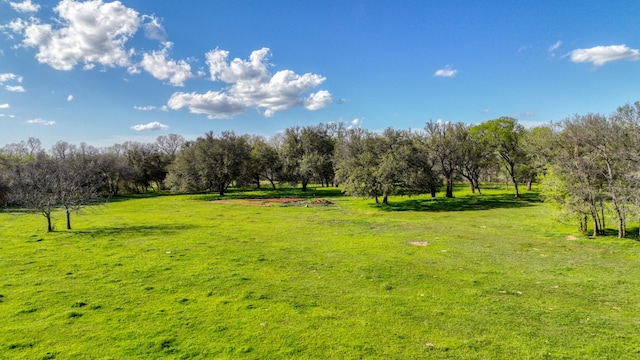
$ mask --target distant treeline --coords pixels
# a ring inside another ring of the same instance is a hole
[[[48,231],[52,230],[50,215],[53,210],[63,208],[67,215],[67,228],[71,228],[70,214],[86,204],[123,193],[140,193],[152,190],[168,190],[178,193],[215,192],[223,196],[230,186],[301,186],[304,192],[309,184],[340,186],[345,193],[387,203],[389,195],[430,194],[434,196],[443,189],[445,197],[453,197],[453,182],[466,181],[473,192],[481,193],[481,183],[501,181],[512,184],[515,198],[519,196],[519,185],[541,181],[544,196],[556,204],[586,232],[590,223],[593,236],[604,234],[605,218],[615,218],[619,236],[625,236],[627,220],[640,215],[640,102],[620,108],[611,115],[590,114],[574,116],[558,123],[527,129],[512,118],[503,117],[474,125],[450,122],[428,122],[421,131],[387,129],[381,133],[334,123],[291,128],[271,137],[210,132],[191,142],[176,134],[158,137],[154,143],[127,142],[104,148],[59,142],[46,152],[38,138],[7,145],[0,149],[0,202],[6,207],[20,207],[42,213],[48,219]]]

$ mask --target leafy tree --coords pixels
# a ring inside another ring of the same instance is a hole
[[[379,165],[380,161],[379,145],[380,140],[378,135],[360,128],[355,128],[347,131],[347,135],[341,145],[336,166],[336,178],[341,185],[344,192],[350,195],[355,196],[370,197],[375,199],[377,204],[382,193],[381,185],[376,173],[376,169]]]
[[[466,134],[466,130],[463,124],[459,123],[443,122],[440,121],[436,122],[430,121],[425,127],[428,139],[429,150],[433,155],[437,162],[439,170],[446,182],[446,193],[445,195],[448,199],[453,197],[454,176],[461,166],[464,159],[464,154],[462,145]]]
[[[526,163],[521,165],[519,172],[527,182],[527,190],[531,190],[533,181],[540,175],[545,175],[549,164],[553,156],[554,148],[551,142],[554,136],[553,132],[550,126],[539,126],[524,130],[522,141],[522,147],[527,159]]]
[[[182,152],[177,155],[175,161],[169,168],[169,174],[167,178],[167,185],[175,192],[217,191],[222,197],[230,184],[242,175],[250,155],[251,150],[246,137],[238,136],[233,132],[224,132],[218,137],[214,136],[213,132],[209,132],[203,137],[198,138],[195,142],[187,144]]]
[[[526,163],[526,154],[522,146],[522,140],[525,130],[523,126],[518,124],[517,120],[509,117],[502,117],[497,119],[484,122],[476,126],[476,133],[480,136],[492,147],[503,164],[515,188],[515,197],[519,197],[518,178],[517,168]]]
[[[348,130],[338,152],[336,168],[336,177],[345,192],[351,195],[374,198],[377,204],[382,199],[382,203],[388,203],[388,196],[397,193],[421,193],[425,188],[432,189],[434,185],[434,178],[424,152],[417,146],[421,145],[409,131],[400,131],[389,128],[380,135],[359,128]]]
[[[269,142],[263,137],[256,136],[251,139],[250,168],[251,177],[255,178],[257,186],[260,189],[260,183],[262,179],[268,180],[273,190],[276,190],[276,182],[282,171],[282,162],[275,145]]]
[[[323,124],[315,126],[308,126],[303,128],[297,127],[286,128],[282,142],[281,153],[283,168],[283,176],[289,181],[302,184],[302,191],[306,191],[309,183],[312,179],[318,180],[324,184],[329,184],[333,179],[333,161],[335,144],[334,140],[329,133],[329,128]]]

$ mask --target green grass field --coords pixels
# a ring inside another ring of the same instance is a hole
[[[636,359],[640,357],[640,246],[634,239],[601,238],[589,239],[557,221],[554,212],[532,192],[517,200],[503,190],[487,190],[481,197],[459,189],[455,199],[419,197],[391,197],[389,206],[375,205],[373,201],[341,196],[337,189],[316,189],[307,194],[330,200],[334,205],[317,205],[313,198],[298,204],[248,202],[245,198],[300,197],[298,191],[231,192],[222,203],[214,195],[128,197],[87,209],[72,218],[75,228],[47,234],[44,217],[35,214],[0,213],[0,359],[210,359],[331,359]],[[57,229],[64,229],[64,216],[58,212],[55,217]]]

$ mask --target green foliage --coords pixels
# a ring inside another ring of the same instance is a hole
[[[609,237],[590,240],[557,223],[534,191],[517,200],[500,189],[485,187],[482,197],[456,187],[455,198],[393,197],[387,206],[340,195],[336,188],[316,188],[313,196],[330,200],[334,205],[318,207],[250,206],[227,200],[257,197],[313,197],[298,190],[274,191],[231,191],[223,203],[218,195],[133,196],[116,200],[79,217],[74,230],[45,233],[38,230],[39,218],[27,213],[0,213],[0,358],[191,358],[195,359],[364,358],[394,359],[405,358],[492,358],[535,359],[590,358],[633,359],[639,356],[637,315],[640,310],[638,243]],[[56,222],[64,215],[54,212]]]

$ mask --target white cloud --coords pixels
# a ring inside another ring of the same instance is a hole
[[[171,85],[178,86],[184,86],[184,82],[189,79],[194,77],[191,71],[190,65],[184,60],[178,61],[167,59],[168,51],[173,45],[171,42],[165,42],[162,50],[144,54],[143,59],[140,65],[155,78],[162,80],[168,80]]]
[[[156,121],[146,124],[141,124],[133,126],[130,128],[136,131],[151,131],[166,130],[170,127],[166,125]]]
[[[24,92],[26,91],[23,86],[16,86],[6,85],[5,87],[7,91],[14,92]]]
[[[37,118],[35,119],[28,120],[24,123],[30,124],[34,124],[46,126],[50,126],[55,125],[55,121],[47,121],[40,118]]]
[[[72,95],[68,95],[67,100],[69,102],[73,101],[74,100],[74,96]]]
[[[553,45],[549,47],[548,51],[552,53],[559,49],[562,44],[562,41],[557,41],[557,42],[553,44]]]
[[[142,25],[146,37],[153,40],[164,41],[166,40],[166,32],[159,19],[153,16],[144,15],[142,20],[149,20]]]
[[[0,73],[0,84],[1,84],[8,81],[15,81],[19,83],[20,83],[23,81],[23,77],[12,73]]]
[[[578,49],[574,50],[569,53],[572,62],[577,63],[591,63],[596,67],[601,66],[609,62],[620,60],[626,60],[635,61],[640,59],[640,51],[636,49],[632,49],[623,44],[621,45],[599,46],[587,49]]]
[[[351,121],[350,120],[350,125],[346,128],[348,129],[359,128],[362,126],[363,120],[364,119],[356,118]]]
[[[149,111],[154,110],[157,108],[154,106],[134,106],[134,109],[136,110],[145,111]]]
[[[220,80],[227,83],[248,82],[263,82],[268,78],[269,74],[267,67],[266,61],[270,55],[269,48],[261,48],[263,49],[253,51],[250,56],[248,61],[236,58],[228,64],[227,60],[229,51],[216,49],[211,51],[206,54],[207,63],[209,67],[211,75],[211,80],[215,81]]]
[[[449,64],[442,69],[437,70],[434,74],[434,76],[443,77],[455,77],[458,71],[459,70],[453,69]]]
[[[5,25],[0,25],[0,30],[8,29],[15,33],[19,33],[23,31],[30,23],[20,18],[18,18],[11,21]],[[9,37],[12,38],[12,36]]]
[[[3,103],[5,104],[0,104],[0,109],[6,109],[10,108],[10,105],[7,103]]]
[[[31,3],[31,0],[24,0],[24,1],[20,3],[16,2],[9,2],[10,6],[16,11],[21,12],[36,12],[40,9],[40,5]]]
[[[125,44],[137,31],[140,26],[141,20],[136,11],[126,7],[119,1],[105,3],[101,0],[91,0],[83,2],[79,2],[72,0],[61,0],[54,10],[59,16],[52,24],[42,24],[36,19],[32,19],[28,25],[16,24],[15,28],[23,27],[21,31],[24,35],[23,45],[38,48],[36,57],[39,62],[47,64],[57,70],[70,70],[80,63],[90,67],[99,64],[110,67],[117,66],[130,66],[129,51],[125,48]]]
[[[314,111],[323,108],[327,106],[332,102],[333,98],[329,92],[325,90],[322,90],[315,93],[310,94],[308,98],[304,100],[304,107],[308,110]]]
[[[229,51],[215,49],[206,54],[207,62],[210,72],[211,80],[224,82],[232,85],[220,91],[209,91],[205,93],[188,93],[178,92],[173,94],[166,105],[171,109],[176,110],[187,107],[191,113],[200,114],[205,114],[210,118],[228,118],[242,113],[251,108],[255,108],[261,111],[265,117],[272,117],[276,112],[292,108],[296,106],[303,106],[309,110],[317,110],[326,106],[332,101],[332,96],[327,90],[321,90],[304,98],[304,94],[323,83],[326,78],[320,75],[308,73],[300,75],[290,70],[278,71],[272,76],[268,70],[268,59],[271,53],[267,47],[251,52],[248,60],[236,59],[228,61]]]

